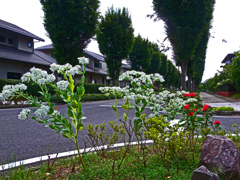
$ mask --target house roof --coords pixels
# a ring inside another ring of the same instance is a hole
[[[95,70],[88,67],[84,67],[87,69],[85,69],[87,73],[88,72],[99,74],[107,75],[107,72],[102,70],[103,69],[97,70]]]
[[[53,48],[52,44],[50,44],[48,45],[43,46],[36,48],[34,49],[36,50],[42,50],[53,49]]]
[[[1,29],[5,29],[9,31],[15,32],[15,33],[30,37],[34,39],[36,39],[40,41],[43,41],[44,43],[45,40],[25,30],[15,25],[8,22],[4,21],[0,19],[0,29],[3,28]]]
[[[84,54],[89,57],[95,60],[102,61],[104,61],[104,57],[103,56],[87,50],[84,50]],[[34,49],[38,50],[44,50],[53,49],[52,43],[51,45],[50,43],[49,45],[42,46]]]
[[[16,49],[16,48],[3,45],[0,45],[0,50],[1,48],[0,54],[0,58],[11,60],[18,61],[35,64],[45,65],[49,66],[53,63],[55,62],[56,64],[56,60],[50,56],[46,54],[39,51],[35,51],[34,53],[30,52],[23,51]]]
[[[227,61],[231,61],[232,58],[236,56],[235,55],[234,53],[230,53],[226,55],[226,56],[221,63],[226,63]]]
[[[122,64],[121,68],[122,66],[122,68],[131,69],[131,65],[127,64]]]

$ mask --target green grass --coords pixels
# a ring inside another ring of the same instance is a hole
[[[48,162],[44,163],[41,163],[38,168],[25,168],[22,166],[11,170],[4,175],[0,175],[0,179],[14,179],[18,180],[25,179],[23,180],[42,179],[108,179],[145,179],[154,179],[152,180],[160,179],[158,180],[166,179],[170,177],[171,180],[183,180],[190,179],[192,173],[198,166],[199,158],[195,159],[194,163],[191,162],[187,163],[183,160],[179,158],[179,171],[177,174],[177,167],[175,162],[170,169],[170,174],[166,169],[159,155],[155,154],[151,154],[151,149],[148,151],[146,151],[146,156],[149,157],[145,167],[142,162],[143,157],[136,149],[132,148],[131,149],[124,160],[122,165],[118,171],[117,165],[119,164],[124,151],[123,149],[110,152],[106,152],[104,157],[102,160],[96,153],[91,153],[85,154],[83,158],[85,166],[85,172],[79,162],[77,157],[66,158],[58,159],[52,167],[52,161],[48,167]],[[199,151],[195,157],[199,157],[200,151]]]
[[[230,107],[214,107],[213,110],[218,111],[234,111],[234,108]]]
[[[237,93],[231,96],[229,96],[236,99],[240,99],[240,93]]]

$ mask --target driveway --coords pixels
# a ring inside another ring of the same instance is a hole
[[[233,107],[235,110],[240,111],[240,100],[235,99],[231,98],[218,95],[206,93],[204,92],[200,92],[200,96],[203,102],[203,104],[207,104],[213,107],[219,107],[224,106],[229,107]]]

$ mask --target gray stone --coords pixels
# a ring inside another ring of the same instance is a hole
[[[230,139],[224,136],[208,135],[207,135],[205,140],[203,143],[200,158],[200,165],[203,165],[208,169],[214,172],[218,172],[218,174],[220,178],[224,178],[224,180],[231,179],[240,179],[240,151]]]
[[[217,174],[210,172],[206,167],[202,165],[203,166],[201,166],[195,170],[194,169],[193,173],[191,177],[191,180],[220,180]]]

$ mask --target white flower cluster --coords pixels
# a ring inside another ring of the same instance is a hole
[[[121,93],[123,95],[127,94],[128,92],[129,94],[129,87],[127,86],[123,88],[117,87],[99,87],[99,90],[103,93],[109,93],[115,95],[117,95]]]
[[[67,73],[65,74],[74,76],[76,74],[80,74],[81,71],[80,70],[81,67],[79,66],[81,65],[77,65],[73,67],[69,70],[65,72]]]
[[[188,98],[185,102],[184,100],[184,104],[187,104],[193,102],[197,102],[198,100],[194,98]]]
[[[51,63],[50,70],[53,72],[57,71],[59,73],[64,73],[66,71],[71,69],[72,67],[72,65],[68,63],[64,65],[59,65],[55,63],[53,63],[52,65]]]
[[[164,82],[164,81],[163,77],[159,74],[158,73],[147,75],[143,72],[140,72],[132,70],[133,71],[128,71],[120,75],[119,79],[120,81],[124,80],[128,80],[134,82],[138,84],[145,83],[151,84],[156,81]]]
[[[30,109],[23,109],[18,116],[18,119],[25,120],[28,118],[31,111]]]
[[[61,90],[66,90],[69,84],[69,82],[64,80],[57,82],[57,88]]]
[[[54,116],[56,116],[60,114],[60,112],[56,110],[53,110],[55,111],[51,114]]]
[[[50,68],[51,71],[53,72],[57,71],[59,73],[63,74],[65,73],[66,75],[70,75],[74,76],[75,74],[79,74],[81,73],[80,68],[81,70],[81,66],[79,65],[77,65],[73,67],[68,63],[64,65],[59,65],[55,63],[53,63]]]
[[[78,58],[80,64],[85,65],[89,63],[89,59],[84,57],[79,57],[81,58]]]
[[[47,71],[37,68],[34,67],[30,69],[30,72],[25,73],[21,78],[22,82],[28,82],[32,80],[33,81],[37,83],[41,86],[45,84],[47,82],[51,82],[55,81],[56,78],[55,78],[54,74],[47,75]]]
[[[49,108],[50,107],[42,104],[40,108],[35,111],[36,116],[40,119],[44,117],[48,114]]]
[[[5,100],[9,98],[11,96],[15,94],[13,93],[20,91],[28,89],[26,88],[28,87],[24,84],[18,84],[16,85],[5,85],[3,88],[3,89],[2,93],[0,93],[0,100]]]
[[[17,91],[26,90],[27,88],[28,87],[24,84],[18,84],[16,85],[5,85],[3,88],[3,90],[7,90],[15,92]]]

